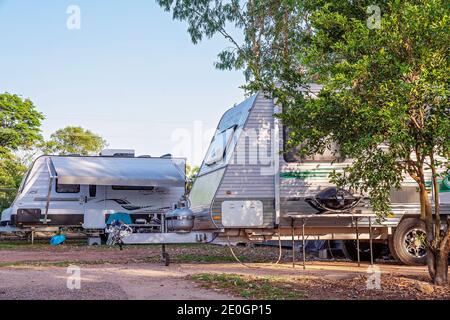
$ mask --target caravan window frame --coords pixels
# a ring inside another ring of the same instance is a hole
[[[213,166],[219,163],[223,162],[227,155],[228,150],[231,143],[235,134],[237,126],[236,124],[233,125],[221,131],[215,135],[208,150],[208,152],[205,158],[204,162],[206,166]],[[209,163],[208,161],[213,147],[217,143],[222,143],[220,142],[224,143],[222,145],[222,153],[220,158],[213,162]],[[228,139],[227,138],[227,134],[229,134]],[[223,136],[226,139],[222,139]],[[219,139],[221,140],[223,141],[219,141]]]
[[[295,148],[291,151],[287,151],[287,142],[288,126],[282,125],[283,148],[283,153],[282,151],[284,161],[287,163],[322,163],[341,162],[339,155],[333,155],[331,152],[329,157],[322,159],[314,159],[315,155],[307,157],[302,159],[300,156],[295,153]],[[324,156],[323,155],[318,156]]]
[[[76,194],[80,193],[81,189],[81,185],[79,184],[60,184],[59,185],[58,180],[56,177],[55,182],[55,189],[56,193],[67,193]],[[68,188],[73,187],[78,191],[67,191],[59,189],[57,188],[60,186],[64,186]]]

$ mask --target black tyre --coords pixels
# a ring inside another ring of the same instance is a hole
[[[389,247],[389,251],[393,259],[398,262],[402,262],[401,261],[397,255],[395,250],[394,247],[394,238],[392,234],[390,237],[389,235],[388,243]]]
[[[344,247],[343,245],[345,256],[353,261],[358,261],[357,250],[357,240],[343,240]],[[370,245],[369,241],[361,240],[360,243],[360,261],[370,261]],[[384,245],[381,243],[372,243],[373,259],[378,259],[381,255]]]
[[[393,254],[399,261],[407,265],[426,265],[426,247],[424,242],[426,235],[425,226],[424,222],[417,218],[406,218],[401,221],[394,233],[392,240],[391,249],[394,253]]]

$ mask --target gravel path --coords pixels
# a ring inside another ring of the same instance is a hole
[[[210,299],[233,299],[230,295],[218,293],[198,287],[191,281],[185,279],[186,273],[181,271],[181,266],[175,266],[167,268],[160,265],[150,264],[139,264],[122,266],[81,266],[81,281],[80,289],[68,289],[67,285],[70,275],[65,267],[9,267],[0,269],[0,299],[104,299],[108,300],[119,299],[178,299],[187,300]]]
[[[150,247],[126,247],[122,252],[116,248],[101,247],[69,246],[52,247],[46,246],[27,246],[9,247],[4,245],[0,250],[0,299],[174,299],[193,300],[202,299],[236,299],[229,293],[218,290],[202,288],[200,284],[189,279],[191,275],[201,273],[225,273],[252,276],[280,276],[288,278],[312,277],[329,281],[351,282],[358,277],[367,274],[369,264],[362,264],[359,268],[356,263],[345,261],[309,261],[304,271],[300,263],[293,269],[287,250],[283,254],[283,263],[277,265],[271,262],[277,260],[278,254],[276,248],[247,247],[236,248],[235,253],[246,260],[246,266],[235,262],[231,257],[227,248],[215,246],[175,246],[168,249],[171,255],[172,264],[166,268],[159,261],[160,248],[156,246]],[[412,267],[383,263],[377,263],[382,275],[389,279],[427,279],[427,267]],[[80,266],[81,289],[68,289],[67,285],[70,275],[67,268],[70,264]]]
[[[81,265],[81,289],[68,290],[67,285],[69,275],[66,267],[43,266],[35,267],[31,266],[7,267],[0,268],[0,299],[147,299],[234,299],[229,294],[204,289],[187,278],[188,275],[200,273],[227,273],[253,275],[297,277],[301,276],[314,277],[320,277],[331,280],[351,279],[366,271],[367,265],[358,266],[354,263],[342,262],[310,262],[304,271],[300,265],[293,269],[291,265],[251,264],[252,268],[233,263],[207,264],[173,264],[167,267],[157,263],[130,263],[122,265]],[[410,267],[386,265],[380,265],[382,274],[409,276],[426,275],[426,270],[422,267]]]

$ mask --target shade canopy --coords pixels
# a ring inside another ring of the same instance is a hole
[[[132,186],[152,186],[175,187],[184,187],[185,180],[184,176],[185,166],[185,159],[161,158],[128,158],[106,157],[67,157],[51,157],[51,161],[56,172],[59,184],[107,185]]]

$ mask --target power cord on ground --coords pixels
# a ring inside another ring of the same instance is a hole
[[[246,264],[239,259],[232,248],[232,247],[229,236],[227,236],[228,246],[232,255],[237,262],[246,267],[255,269],[259,269],[260,267],[255,266],[251,266]],[[282,249],[280,233],[278,231],[278,237],[279,251],[279,255],[277,261],[273,264],[279,264],[282,258]]]
[[[261,267],[251,266],[244,263],[237,257],[232,248],[231,243],[228,235],[227,237],[228,242],[228,246],[229,248],[231,253],[237,262],[246,267],[255,269],[259,269]]]

